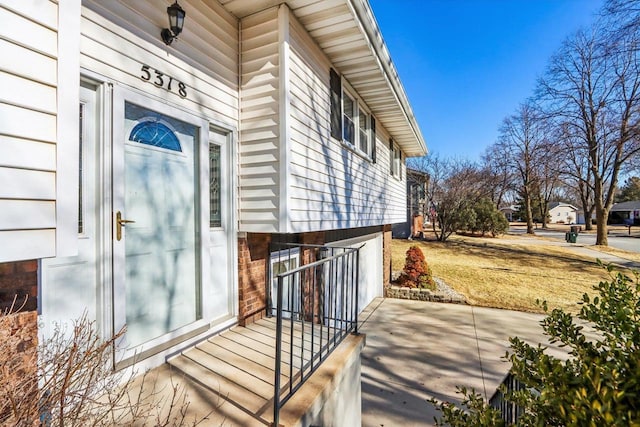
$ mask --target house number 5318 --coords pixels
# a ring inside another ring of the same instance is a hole
[[[162,87],[171,92],[176,91],[183,98],[187,96],[186,84],[174,78],[148,66],[149,65],[142,65],[140,78],[145,81],[151,82],[158,87]]]

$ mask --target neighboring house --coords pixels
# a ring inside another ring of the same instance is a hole
[[[167,1],[143,0],[0,1],[2,59],[0,63],[0,229],[0,285],[3,305],[15,295],[28,295],[39,316],[42,334],[48,337],[54,324],[66,324],[86,312],[105,337],[127,325],[125,338],[116,355],[120,367],[129,364],[135,354],[142,367],[152,367],[207,336],[236,324],[247,324],[266,315],[270,305],[271,272],[289,268],[281,262],[275,267],[276,242],[360,247],[359,310],[382,293],[390,275],[391,224],[406,221],[406,157],[426,155],[426,145],[367,0],[263,0],[180,0],[187,17],[178,40],[167,46],[159,36],[167,24]]]
[[[609,224],[640,225],[640,201],[626,201],[628,202],[615,203],[610,210],[609,219]]]
[[[584,212],[581,210],[580,209],[577,213],[577,219],[576,224],[586,224]],[[596,215],[594,211],[591,216],[592,225],[596,223]]]
[[[578,211],[578,208],[570,204],[559,202],[550,202],[549,207],[548,214],[550,219],[550,223],[559,223],[572,224],[576,223]]]
[[[508,205],[510,206],[504,206],[499,208],[499,211],[503,213],[508,221],[511,222],[516,221],[521,219],[517,218],[516,219],[516,215],[519,210],[518,206],[512,205]]]
[[[406,172],[407,192],[407,208],[406,221],[401,223],[394,224],[392,228],[392,234],[394,238],[406,238],[418,236],[423,230],[424,224],[429,221],[427,195],[427,191],[429,180],[429,174],[408,168]]]

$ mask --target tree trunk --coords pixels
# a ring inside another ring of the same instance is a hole
[[[589,230],[587,231],[593,230],[593,224],[592,218],[595,207],[593,205],[590,209],[585,209],[585,230]]]
[[[595,176],[594,194],[595,198],[595,206],[597,227],[596,230],[596,240],[595,244],[598,245],[608,246],[607,228],[608,212],[608,208],[604,202],[603,191],[603,183],[601,178],[596,173]]]
[[[433,217],[435,218],[432,218],[432,227],[436,240],[440,241],[440,234],[438,233],[437,226],[435,225],[439,224],[439,219],[438,221],[437,217]]]
[[[547,213],[546,204],[541,204],[540,212],[541,214],[542,228],[544,229],[548,228],[548,218]],[[541,206],[545,206],[544,208]]]
[[[596,245],[608,246],[608,228],[607,224],[608,216],[608,209],[602,207],[596,206],[596,219],[597,223],[596,236]]]
[[[527,234],[535,234],[532,214],[531,199],[529,194],[526,190],[524,191],[525,213],[527,224]]]
[[[591,213],[589,209],[583,208],[583,213],[585,224],[585,230],[591,230],[592,228]]]

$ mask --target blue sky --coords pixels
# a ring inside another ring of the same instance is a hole
[[[431,153],[478,160],[485,148],[495,142],[502,119],[513,112],[520,103],[533,94],[536,80],[543,72],[551,55],[559,48],[562,41],[581,26],[590,24],[604,0],[369,0]]]

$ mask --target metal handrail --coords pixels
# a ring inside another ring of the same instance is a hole
[[[524,408],[509,400],[505,399],[505,395],[513,391],[522,390],[526,388],[524,384],[517,379],[510,371],[503,380],[500,386],[489,400],[489,405],[494,408],[500,411],[502,420],[505,421],[505,425],[512,425],[516,423],[521,415],[524,414]],[[501,390],[503,385],[505,392]]]
[[[329,256],[306,264],[277,275],[277,286],[275,310],[276,322],[276,340],[273,425],[278,426],[280,410],[284,405],[349,333],[357,333],[359,262],[359,253],[362,246],[354,248],[332,247],[317,245],[299,245],[285,244],[291,246],[319,249],[321,253],[330,252]],[[286,332],[288,340],[288,359],[284,364],[288,370],[283,371],[285,320],[288,324]],[[287,382],[283,388],[282,381],[284,377]],[[285,301],[285,290],[288,297]]]

